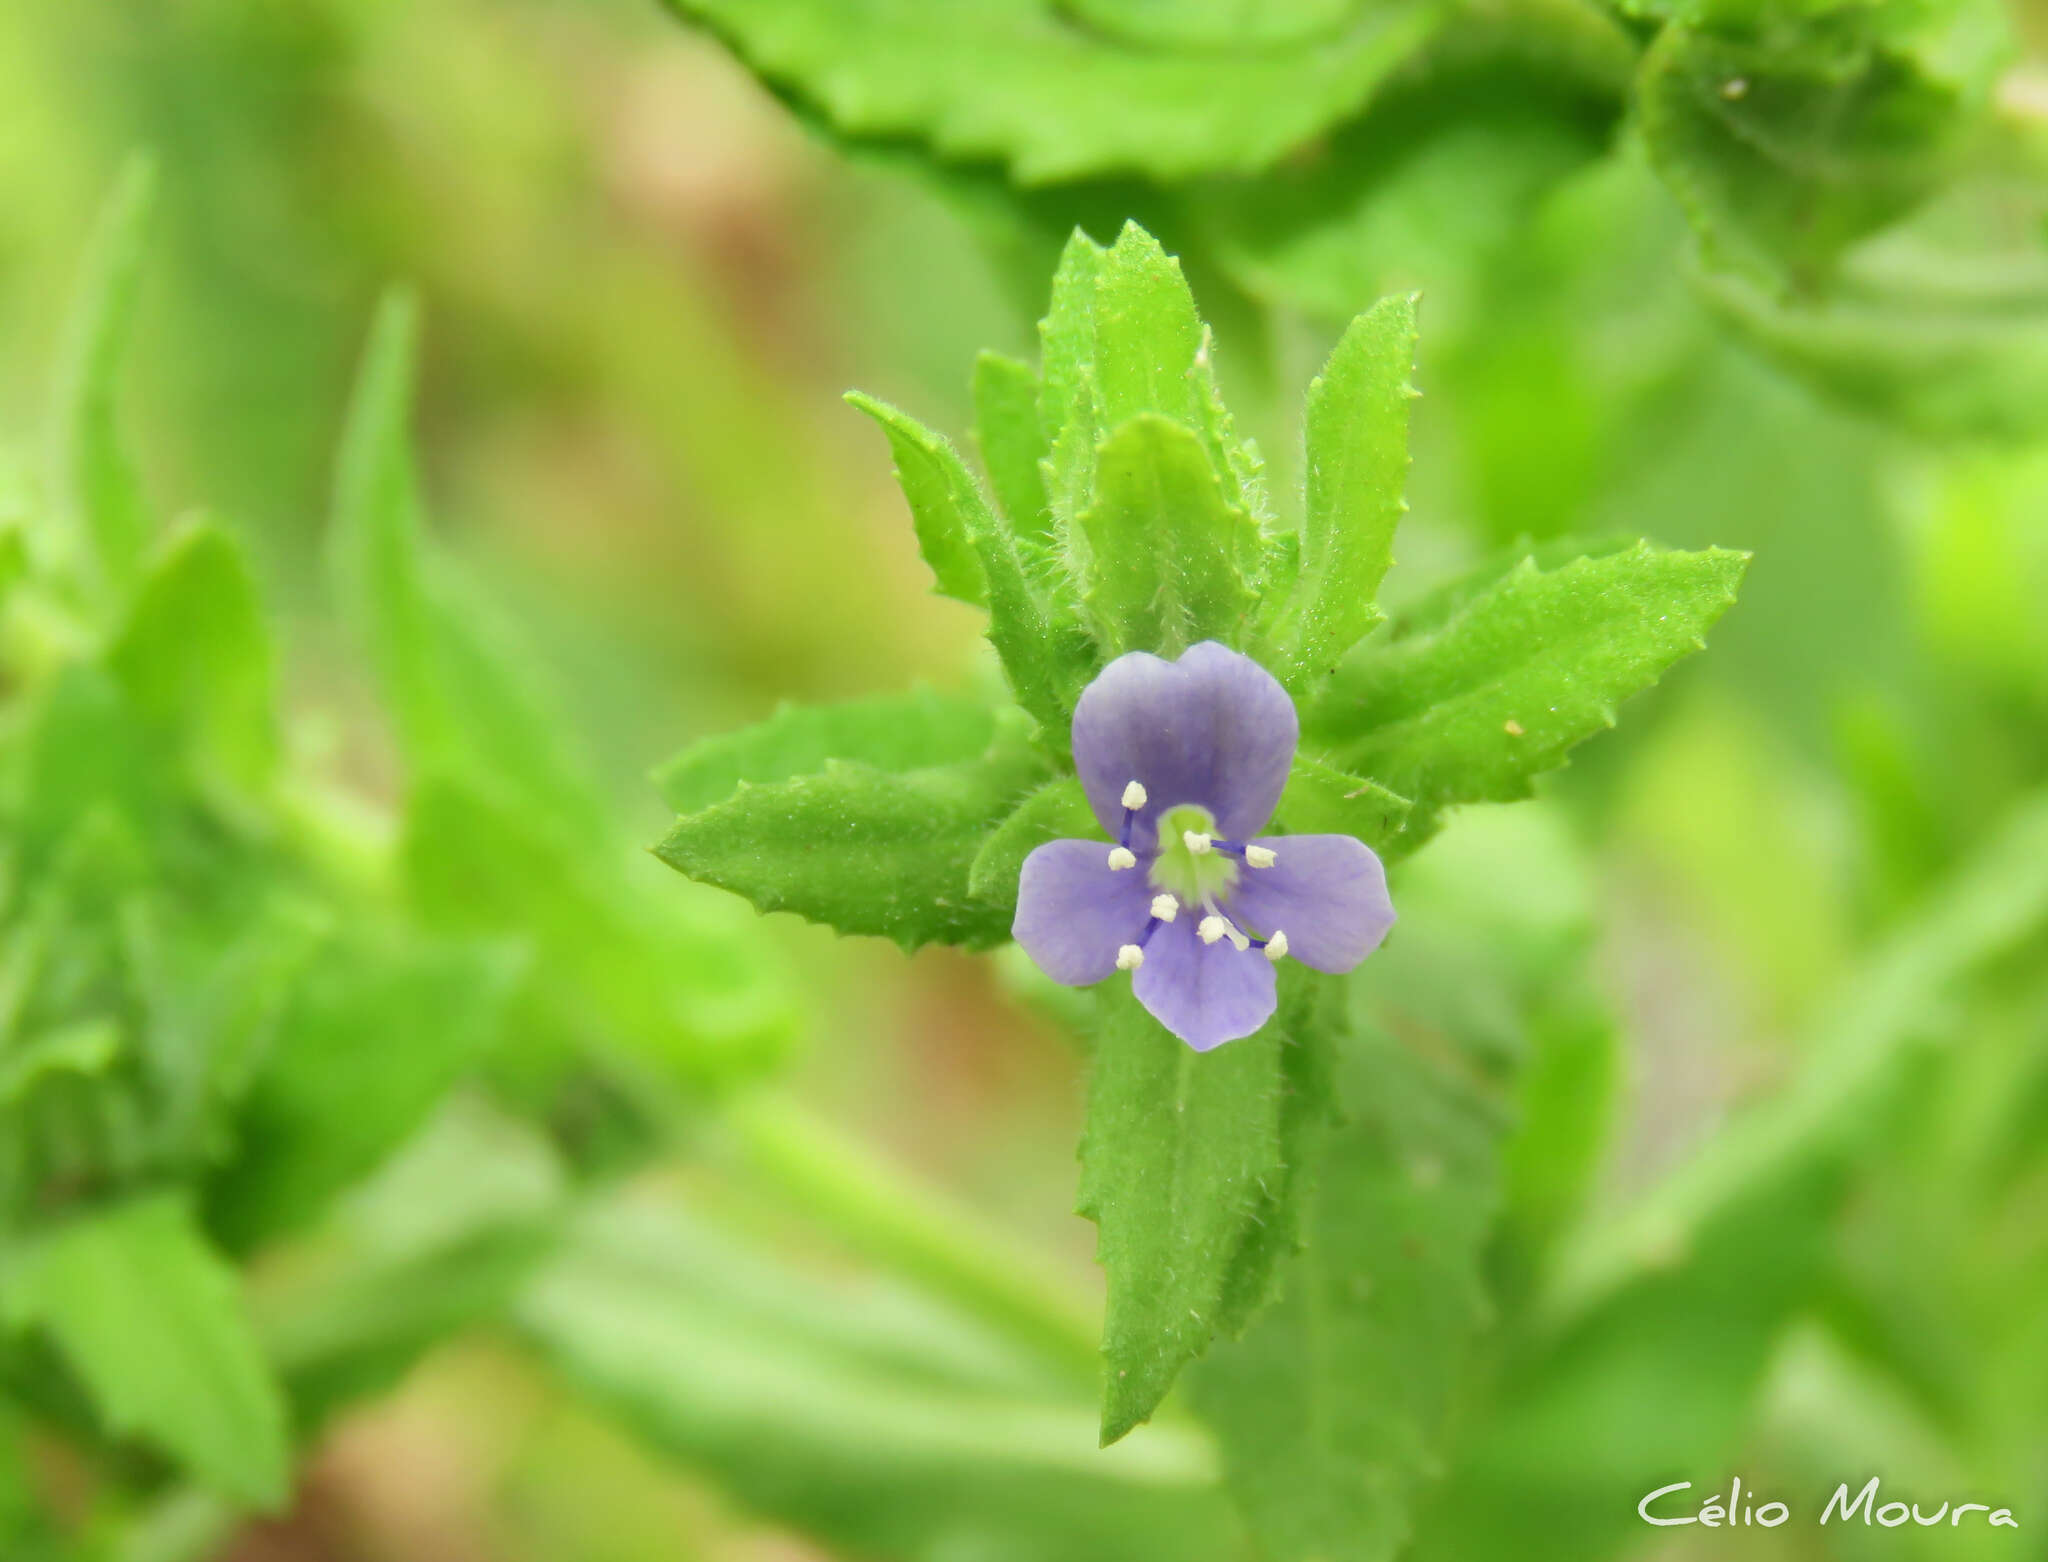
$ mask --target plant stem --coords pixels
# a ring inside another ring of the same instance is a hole
[[[1046,1275],[1044,1262],[988,1231],[973,1214],[936,1191],[917,1184],[779,1093],[763,1091],[733,1099],[720,1113],[748,1163],[863,1253],[928,1286],[1068,1373],[1093,1382],[1099,1374],[1098,1322],[1091,1306]]]

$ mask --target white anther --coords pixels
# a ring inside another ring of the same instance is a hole
[[[1179,909],[1179,902],[1171,893],[1161,893],[1153,898],[1149,912],[1152,917],[1164,923],[1174,922]]]
[[[1265,954],[1269,962],[1277,963],[1288,954],[1288,942],[1284,931],[1277,929],[1271,935],[1265,946]]]
[[[1108,867],[1113,871],[1125,870],[1135,867],[1137,860],[1135,854],[1126,847],[1119,845],[1111,849],[1108,855]]]
[[[1244,859],[1249,867],[1256,869],[1271,868],[1277,860],[1277,855],[1273,849],[1256,845],[1246,845]]]
[[[1127,943],[1119,947],[1116,959],[1116,968],[1123,971],[1136,971],[1144,962],[1144,953],[1140,945]]]
[[[1223,917],[1216,915],[1210,915],[1202,919],[1197,928],[1197,934],[1205,944],[1213,945],[1225,935],[1228,925]]]
[[[1139,810],[1146,806],[1148,795],[1146,788],[1134,778],[1127,785],[1123,791],[1121,801],[1124,808],[1128,810]]]
[[[1213,839],[1208,833],[1187,829],[1183,834],[1184,844],[1190,853],[1197,856],[1208,854],[1213,848]]]

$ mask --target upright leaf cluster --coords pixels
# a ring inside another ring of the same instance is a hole
[[[1005,938],[1023,858],[1048,839],[1100,834],[1070,767],[1066,733],[1077,696],[1113,658],[1135,650],[1168,657],[1213,638],[1268,665],[1302,705],[1304,741],[1280,809],[1286,829],[1354,834],[1395,859],[1431,835],[1453,805],[1515,799],[1702,638],[1733,599],[1743,555],[1665,552],[1644,543],[1498,559],[1388,621],[1377,606],[1404,503],[1416,300],[1389,297],[1350,323],[1307,394],[1302,495],[1273,496],[1258,449],[1238,432],[1218,390],[1214,346],[1179,266],[1147,232],[1128,224],[1110,247],[1075,233],[1056,271],[1038,366],[985,354],[974,373],[975,435],[988,489],[946,438],[868,396],[849,398],[882,427],[937,591],[988,613],[988,637],[1020,712],[925,693],[780,714],[763,726],[686,751],[657,777],[680,816],[658,852],[683,872],[848,932],[984,948]],[[1325,1441],[1282,1463],[1231,1450],[1245,1505],[1284,1556],[1321,1554],[1356,1514],[1364,1536],[1397,1537],[1427,1452],[1409,1447],[1392,1475],[1364,1475],[1329,1427],[1363,1427],[1382,1443],[1435,1435],[1472,1315],[1479,1247],[1493,1204],[1499,1118],[1472,1107],[1392,1044],[1374,1040],[1357,1066],[1340,985],[1290,968],[1273,1022],[1212,1055],[1191,1053],[1112,980],[1098,996],[1080,1195],[1107,1272],[1102,1439],[1111,1443],[1154,1414],[1185,1365],[1254,1324],[1290,1285],[1294,1300],[1215,1376],[1212,1404],[1237,1405],[1248,1372],[1271,1373],[1258,1417],[1283,1425],[1313,1415]],[[1399,1166],[1434,1160],[1459,1178],[1416,1206],[1452,1231],[1401,1302],[1417,1318],[1443,1307],[1441,1340],[1392,1422],[1352,1401],[1404,1348],[1376,1316],[1350,1318],[1353,1276],[1388,1257],[1382,1214],[1406,1215]],[[1408,1106],[1344,1120],[1337,1080],[1360,1069],[1384,1069]],[[1318,1195],[1323,1154],[1335,1143],[1346,1182]],[[1313,1264],[1294,1262],[1303,1241],[1323,1244]],[[1287,1519],[1293,1492],[1312,1506]]]

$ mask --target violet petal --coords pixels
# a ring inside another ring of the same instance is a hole
[[[1395,920],[1383,866],[1376,854],[1355,838],[1342,835],[1292,835],[1262,838],[1253,843],[1273,850],[1277,860],[1268,868],[1242,870],[1226,907],[1247,928],[1267,937],[1277,928],[1286,932],[1289,956],[1317,969],[1334,973],[1349,972],[1378,947]]]
[[[1086,688],[1076,707],[1072,736],[1076,767],[1095,815],[1112,836],[1121,831],[1123,788],[1135,778],[1149,794],[1132,843],[1142,854],[1153,847],[1155,815],[1164,808],[1193,802],[1213,811],[1221,835],[1242,839],[1266,825],[1279,801],[1299,738],[1298,718],[1292,702],[1276,679],[1252,659],[1211,640],[1190,648],[1173,664],[1139,651],[1117,658]]]
[[[1192,1048],[1204,1052],[1259,1030],[1276,1008],[1276,972],[1259,949],[1240,951],[1226,939],[1211,945],[1199,940],[1194,917],[1185,916],[1158,929],[1146,946],[1144,963],[1133,975],[1135,996],[1156,1019]]]
[[[1102,980],[1115,970],[1119,946],[1139,940],[1149,920],[1153,890],[1142,868],[1111,870],[1107,864],[1110,843],[1062,838],[1039,846],[1027,857],[1021,872],[1012,935],[1047,976],[1064,985],[1085,986]]]

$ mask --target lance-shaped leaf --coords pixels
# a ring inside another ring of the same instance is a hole
[[[108,600],[117,599],[133,582],[151,538],[153,523],[139,477],[118,434],[115,402],[119,372],[126,356],[155,193],[155,170],[147,159],[137,157],[126,166],[98,221],[78,294],[66,322],[57,378],[55,484],[73,530],[71,540],[88,581]]]
[[[1533,775],[1562,764],[1571,746],[1612,725],[1617,702],[1653,683],[1671,663],[1704,645],[1704,633],[1731,604],[1748,556],[1730,551],[1674,552],[1639,546],[1543,572],[1527,561],[1435,629],[1367,648],[1347,662],[1311,711],[1306,724],[1343,766],[1415,800],[1417,828],[1450,803],[1514,800],[1528,795]]]
[[[1249,515],[1228,500],[1198,436],[1185,426],[1148,413],[1120,425],[1098,448],[1092,504],[1077,517],[1077,533],[1085,539],[1084,598],[1099,642],[1111,656],[1138,649],[1170,658],[1203,639],[1241,643],[1256,596],[1245,577],[1258,555],[1261,534]]]
[[[1409,800],[1373,781],[1353,776],[1303,754],[1296,754],[1278,814],[1289,833],[1351,835],[1363,841],[1383,857],[1399,856],[1405,843],[1401,837],[1413,805]]]
[[[787,910],[846,932],[890,937],[908,950],[932,941],[988,948],[1008,937],[1008,916],[969,892],[969,869],[983,842],[1028,790],[1046,780],[1049,767],[1012,723],[999,723],[987,752],[974,759],[893,771],[854,759],[829,758],[814,772],[761,782],[743,780],[729,798],[680,817],[655,852],[685,875],[741,894],[762,911]]]
[[[986,350],[977,358],[972,385],[975,414],[975,440],[992,488],[1014,535],[1031,547],[1050,543],[1050,515],[1042,465],[1047,453],[1047,440],[1040,418],[1041,387],[1037,372],[1023,362]]]
[[[609,825],[605,800],[572,736],[573,726],[549,697],[546,669],[535,665],[484,600],[431,549],[424,527],[409,435],[416,322],[410,297],[394,293],[380,308],[354,392],[337,471],[328,563],[339,606],[366,651],[409,764],[419,769],[479,775],[561,827],[600,837]]]
[[[1298,578],[1271,632],[1277,677],[1297,692],[1308,689],[1335,667],[1336,660],[1380,620],[1375,597],[1391,561],[1394,531],[1405,508],[1409,403],[1416,393],[1409,382],[1415,347],[1415,298],[1386,298],[1352,322],[1309,391],[1306,412],[1306,496]]]
[[[876,420],[888,437],[901,483],[912,508],[921,545],[942,591],[971,603],[986,603],[990,614],[988,633],[1018,702],[1061,742],[1072,705],[1096,666],[1094,656],[1066,601],[1035,579],[1016,537],[990,511],[966,466],[947,441],[894,408],[856,392],[847,401]]]
[[[249,797],[260,794],[274,772],[279,752],[271,648],[259,598],[240,546],[217,526],[201,523],[185,527],[166,544],[144,578],[107,660],[136,714],[186,760],[201,780],[222,783]]]
[[[1098,491],[1098,459],[1103,442],[1133,419],[1152,413],[1195,433],[1229,504],[1245,508],[1254,503],[1258,458],[1237,440],[1215,383],[1209,337],[1179,264],[1145,229],[1128,222],[1113,245],[1105,250],[1078,230],[1069,240],[1054,278],[1051,305],[1040,331],[1043,351],[1040,423],[1050,442],[1045,469],[1049,505],[1080,565],[1087,566],[1089,539],[1075,533],[1075,522]]]
[[[1109,1281],[1102,1347],[1106,1365],[1101,1439],[1111,1443],[1151,1415],[1183,1367],[1206,1350],[1217,1331],[1241,1330],[1269,1296],[1274,1269],[1292,1242],[1295,1203],[1309,1183],[1317,1134],[1329,1102],[1318,1059],[1329,1038],[1317,1029],[1312,979],[1290,970],[1280,1009],[1262,1031],[1209,1053],[1196,1053],[1151,1019],[1123,984],[1112,983],[1100,993],[1078,1209],[1098,1225],[1098,1255]]]
[[[0,1273],[0,1316],[15,1328],[40,1328],[54,1340],[89,1391],[112,1433],[140,1438],[172,1454],[204,1484],[252,1508],[276,1508],[287,1494],[290,1470],[284,1400],[256,1345],[233,1268],[207,1243],[181,1197],[159,1193],[84,1214],[11,1251]]]
[[[986,0],[974,5],[934,7],[909,0],[673,0],[674,8],[719,35],[761,76],[806,103],[842,134],[894,141],[914,137],[948,160],[1003,162],[1025,185],[1127,171],[1171,181],[1206,172],[1257,172],[1353,109],[1432,29],[1439,13],[1412,0],[1374,0],[1333,15],[1334,0],[1318,0],[1308,19],[1294,15],[1303,5],[1203,6],[1207,21],[1183,29],[1178,7],[1163,17],[1135,3],[1116,6],[1135,27],[1103,28],[1096,21],[1114,0],[1087,0],[1091,15],[1080,24],[1058,0]]]

